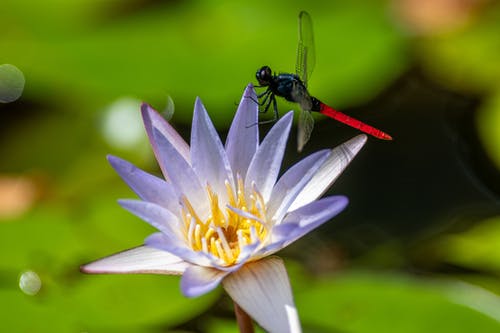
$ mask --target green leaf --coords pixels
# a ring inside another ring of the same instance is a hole
[[[171,326],[176,325],[199,315],[210,307],[220,294],[220,289],[202,297],[191,299],[186,298],[180,294],[180,277],[176,276],[148,275],[109,275],[105,276],[87,276],[74,290],[71,298],[72,304],[78,304],[77,318],[87,328],[112,328],[160,325]]]
[[[436,247],[438,255],[444,261],[465,267],[482,271],[486,271],[500,273],[500,217],[495,217],[479,223],[470,229],[460,234],[448,235],[437,241]]]
[[[0,310],[2,314],[1,318],[1,323],[2,331],[9,332],[51,332],[55,333],[62,332],[74,332],[79,331],[72,321],[70,317],[66,315],[66,309],[54,307],[53,303],[50,299],[37,297],[33,297],[25,295],[19,290],[0,289],[0,297],[1,301]]]
[[[494,332],[500,330],[500,310],[498,298],[491,294],[490,298],[497,301],[492,304],[481,304],[482,295],[487,292],[479,288],[456,282],[452,280],[438,281],[421,280],[402,276],[367,273],[350,273],[329,278],[311,285],[309,290],[295,295],[303,325],[320,328],[327,332],[371,333],[376,332],[394,333],[447,332]]]

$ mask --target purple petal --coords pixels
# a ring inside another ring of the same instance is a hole
[[[297,197],[289,208],[289,210],[294,210],[315,200],[321,196],[333,183],[352,160],[367,141],[367,136],[363,134],[357,136],[333,149],[331,154],[318,171],[298,195]]]
[[[212,268],[199,266],[191,266],[186,269],[183,275],[181,281],[181,289],[183,293],[186,297],[195,297],[203,295],[216,288],[224,277],[229,273]]]
[[[323,150],[310,155],[294,165],[280,178],[274,187],[271,194],[267,212],[269,218],[277,223],[279,223],[298,194],[306,185],[330,154],[330,150]]]
[[[200,183],[196,174],[191,167],[175,148],[160,132],[155,129],[153,132],[154,140],[158,147],[158,156],[160,164],[162,165],[168,174],[173,175],[169,180],[173,185],[180,197],[185,195],[202,220],[207,218],[206,214],[208,214],[209,208],[208,200],[204,189]]]
[[[257,151],[250,164],[245,181],[245,186],[250,187],[253,182],[263,197],[266,203],[269,199],[272,189],[276,182],[285,150],[286,144],[293,118],[293,112],[289,112],[276,123],[268,133]],[[247,188],[247,193],[250,193],[251,189]]]
[[[179,203],[171,184],[138,168],[132,164],[124,160],[114,156],[109,155],[108,160],[112,166],[116,171],[135,193],[143,200],[155,203],[172,211],[177,211],[179,208]]]
[[[298,239],[332,218],[343,210],[348,205],[348,199],[343,196],[331,196],[313,202],[287,214],[280,225],[275,226],[272,230],[272,235],[273,243],[285,241],[282,247],[286,246]]]
[[[259,241],[257,241],[249,245],[244,246],[241,250],[239,255],[236,261],[236,263],[230,266],[226,266],[218,260],[212,260],[212,263],[208,266],[210,266],[219,270],[227,272],[233,272],[239,270],[242,266],[246,264],[251,257],[253,259],[257,249],[263,244]],[[208,253],[203,255],[209,255]]]
[[[124,208],[153,226],[173,239],[180,241],[183,237],[180,224],[181,222],[178,217],[166,209],[156,204],[148,202],[136,200],[130,200],[119,200],[119,204]]]
[[[242,248],[236,261],[233,265],[228,266],[220,259],[215,257],[209,253],[199,252],[195,252],[198,254],[206,257],[210,260],[210,264],[205,264],[199,263],[198,265],[215,268],[218,270],[226,272],[233,272],[238,270],[251,258],[253,259],[254,255],[256,251],[261,245],[261,241],[257,241],[249,245],[247,245]]]
[[[300,324],[296,308],[294,304],[291,288],[283,261],[279,258],[275,257],[271,257],[262,260],[246,264],[239,270],[227,276],[223,281],[223,286],[233,300],[267,331],[272,332],[289,332],[296,333],[301,331]]]
[[[196,99],[191,136],[191,165],[198,177],[202,186],[209,184],[218,196],[222,205],[228,202],[228,196],[225,183],[228,181],[234,189],[233,174],[223,146],[215,129],[204,107],[199,98]]]
[[[234,173],[234,179],[236,179],[238,173],[242,179],[245,179],[248,168],[258,146],[259,137],[258,124],[258,108],[257,97],[251,83],[246,88],[231,126],[226,141],[226,150],[230,164]]]
[[[125,274],[144,273],[174,275],[179,275],[183,273],[190,264],[187,263],[178,257],[164,251],[146,246],[142,246],[118,253],[98,260],[81,267],[81,270],[86,273],[92,273]]]
[[[159,147],[154,139],[154,130],[159,131],[165,137],[184,159],[189,163],[190,159],[189,146],[179,134],[175,130],[159,113],[146,103],[141,104],[141,112],[146,131],[152,146],[155,155],[160,163],[160,166],[166,178],[168,177],[166,171],[161,163],[159,156],[159,151],[162,147]]]
[[[258,258],[262,258],[267,257],[279,251],[285,247],[286,247],[287,239],[280,239],[269,244],[258,250],[258,253],[253,257]],[[290,230],[294,229],[290,226]]]
[[[257,249],[258,248],[263,244],[259,241],[254,242],[254,243],[247,245],[242,248],[241,247],[240,253],[237,260],[237,265],[241,265],[246,263],[249,259],[253,257]]]
[[[213,263],[218,261],[214,258],[209,256],[202,252],[197,252],[188,247],[187,243],[183,242],[179,242],[176,240],[163,233],[155,233],[146,238],[145,243],[147,245],[154,248],[165,251],[180,258],[189,263],[202,266],[206,266],[211,267],[216,265]]]

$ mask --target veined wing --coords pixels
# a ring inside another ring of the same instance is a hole
[[[308,77],[310,77],[315,65],[315,52],[313,30],[312,25],[312,21],[310,16],[306,11],[301,11],[298,18],[299,28],[299,38],[297,52],[296,73],[302,81],[307,88]]]
[[[297,143],[297,147],[299,154],[305,145],[309,140],[314,127],[314,119],[309,111],[301,110],[299,116],[298,124]]]
[[[297,149],[299,153],[300,153],[305,145],[309,140],[314,126],[314,119],[311,114],[310,111],[312,107],[312,99],[303,83],[297,80],[294,83],[291,93],[293,100],[297,102],[300,106],[300,112],[298,122],[297,145]]]

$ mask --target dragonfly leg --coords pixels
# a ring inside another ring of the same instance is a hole
[[[269,120],[259,121],[258,123],[248,126],[251,127],[260,124],[264,124],[276,122],[279,118],[279,114],[278,111],[276,98],[274,94],[271,89],[268,88],[267,90],[262,93],[257,95],[257,98],[262,100],[256,100],[251,97],[247,97],[249,98],[253,101],[260,106],[264,106],[264,108],[262,111],[259,107],[259,113],[267,113],[272,104],[273,107],[274,113],[274,118]]]
[[[262,97],[271,93],[271,89],[269,88],[264,91],[264,92],[257,95],[258,98],[262,98]]]
[[[268,110],[274,95],[270,90],[266,95],[262,95],[265,97],[262,100],[259,104],[261,106],[265,106],[264,110],[259,110],[260,113],[266,113]]]
[[[259,99],[263,99],[261,101],[257,100],[255,100],[251,97],[247,97],[249,98],[253,101],[260,106],[265,106],[263,111],[259,107],[259,113],[265,113],[267,112],[274,97],[274,96],[273,92],[269,89],[266,90],[266,91],[261,94],[257,95],[258,100]]]
[[[275,115],[275,119],[273,120],[277,121],[279,119],[279,115],[278,111],[277,102],[274,94],[272,97],[273,107]]]
[[[269,102],[268,100],[265,108],[263,111],[259,111],[262,113],[266,113],[269,109],[272,103],[273,107],[274,113],[274,118],[269,120],[261,121],[259,121],[259,124],[264,124],[276,122],[279,118],[279,115],[277,107],[277,103],[276,98],[274,94],[271,94],[266,96],[266,100],[269,96]]]
[[[247,98],[251,100],[253,102],[259,105],[263,105],[257,100],[259,99],[255,99],[251,96],[245,96],[245,98]]]
[[[251,96],[245,96],[245,98],[248,98],[260,106],[262,106],[267,103],[266,102],[267,99],[271,93],[272,92],[268,89],[262,93],[257,95],[257,99],[255,99]],[[261,98],[264,97],[263,101],[261,102],[259,102],[260,97]]]

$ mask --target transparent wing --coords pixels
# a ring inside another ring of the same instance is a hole
[[[298,125],[297,144],[297,149],[299,153],[300,153],[305,145],[309,140],[314,127],[314,120],[310,112],[302,110],[299,115]]]
[[[307,88],[308,77],[310,77],[315,65],[315,52],[313,30],[312,25],[312,21],[310,16],[306,11],[301,11],[298,18],[299,24],[299,37],[297,53],[296,73],[302,81]]]

